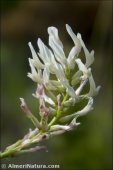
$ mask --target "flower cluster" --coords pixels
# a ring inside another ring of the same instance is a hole
[[[100,86],[96,87],[91,71],[90,67],[94,60],[94,51],[89,52],[85,45],[79,32],[76,36],[70,26],[66,23],[66,29],[73,41],[74,45],[70,51],[68,56],[66,57],[63,49],[63,45],[59,37],[57,28],[53,27],[48,28],[49,39],[49,43],[50,49],[45,45],[39,37],[37,44],[39,48],[39,52],[37,54],[30,41],[28,44],[30,48],[32,54],[32,58],[33,59],[29,58],[29,62],[31,69],[31,73],[28,73],[28,77],[30,77],[33,81],[37,83],[37,88],[36,93],[32,95],[38,99],[39,99],[40,109],[40,115],[43,117],[48,117],[51,112],[55,113],[56,107],[62,110],[62,114],[60,116],[59,122],[62,121],[66,123],[70,120],[71,121],[79,116],[81,116],[92,110],[93,100],[93,96],[97,95],[100,88]],[[64,116],[63,112],[69,107],[79,102],[85,98],[88,100],[88,104],[81,110],[72,114],[69,114]],[[88,92],[86,94],[82,94],[82,90],[87,83],[89,83],[90,87]],[[82,49],[83,49],[85,56],[85,62],[84,64],[80,58],[79,59],[79,55]],[[52,121],[51,125],[56,122]],[[50,104],[46,107],[46,103]],[[55,116],[57,117],[57,112]]]
[[[89,52],[85,45],[79,32],[76,36],[70,26],[66,23],[66,29],[72,40],[74,44],[67,57],[63,49],[63,45],[59,37],[57,28],[53,27],[48,27],[49,41],[49,48],[44,44],[40,38],[38,39],[37,44],[39,49],[37,53],[30,42],[28,43],[33,58],[29,58],[29,64],[32,71],[28,73],[28,77],[32,79],[37,85],[36,91],[32,94],[39,102],[39,110],[40,120],[36,117],[33,114],[28,107],[26,103],[23,98],[20,98],[21,102],[21,106],[22,110],[26,113],[27,117],[32,121],[35,126],[35,130],[30,130],[28,134],[24,136],[24,138],[15,144],[10,146],[11,147],[6,148],[5,157],[9,153],[15,155],[22,153],[29,152],[33,152],[45,148],[42,146],[37,146],[34,148],[30,148],[32,144],[36,144],[41,142],[42,140],[47,139],[51,136],[61,134],[67,131],[72,130],[77,127],[80,123],[76,122],[77,118],[86,114],[93,109],[93,97],[99,93],[100,86],[96,87],[91,70],[91,66],[94,60],[94,51]],[[86,100],[86,104],[81,110],[70,113],[70,108],[84,100]],[[84,62],[79,58],[81,50],[83,50],[85,62]],[[86,92],[83,88],[87,87],[90,89]]]

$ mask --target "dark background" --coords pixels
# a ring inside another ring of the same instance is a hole
[[[48,152],[43,151],[36,153],[24,155],[17,158],[6,159],[2,160],[2,163],[9,163],[22,164],[26,163],[37,164],[59,164],[61,168],[67,169],[98,170],[108,170],[112,169],[112,129],[111,131],[112,123],[112,112],[111,114],[112,98],[111,96],[112,90],[111,72],[112,68],[112,18],[112,3],[110,0],[106,1],[50,1],[26,1],[10,1],[2,0],[1,3],[1,74],[1,148],[2,150],[8,145],[12,144],[18,139],[23,137],[27,132],[29,128],[33,128],[32,125],[22,112],[19,106],[19,97],[24,97],[36,116],[37,110],[37,105],[36,101],[31,94],[35,91],[36,85],[26,75],[30,70],[28,62],[28,57],[31,57],[31,53],[27,44],[30,40],[38,51],[36,43],[38,37],[40,37],[47,45],[48,41],[47,27],[52,26],[56,26],[59,30],[60,37],[63,42],[66,55],[73,44],[65,28],[65,24],[67,23],[71,26],[75,33],[80,32],[82,35],[84,41],[89,50],[95,49],[95,61],[92,68],[94,77],[97,85],[101,85],[102,87],[99,94],[94,101],[94,110],[86,116],[78,120],[82,123],[77,130],[64,134],[65,135],[55,137],[44,143],[48,147]]]

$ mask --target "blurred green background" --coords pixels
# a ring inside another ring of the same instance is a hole
[[[102,86],[101,91],[94,101],[94,110],[86,116],[78,120],[82,123],[81,124],[76,131],[63,134],[65,135],[55,137],[44,143],[48,147],[48,152],[43,151],[31,154],[24,155],[16,158],[6,159],[2,160],[2,163],[9,163],[22,164],[26,163],[47,164],[60,164],[61,169],[90,170],[108,170],[112,169],[112,129],[111,131],[112,123],[112,99],[111,95],[112,91],[112,81],[111,77],[112,65],[112,30],[111,26],[112,22],[112,1],[40,1],[14,1],[2,0],[1,3],[1,59],[1,130],[1,148],[2,150],[8,145],[12,144],[18,139],[23,137],[27,132],[28,128],[33,128],[32,125],[22,112],[20,108],[19,97],[24,97],[36,116],[38,108],[36,100],[30,95],[35,91],[36,85],[26,75],[30,70],[28,62],[28,57],[31,57],[31,53],[27,44],[30,40],[38,51],[36,43],[38,37],[40,37],[47,45],[48,41],[47,27],[52,26],[56,26],[59,30],[59,34],[65,48],[66,54],[68,53],[73,44],[65,28],[65,24],[67,23],[71,26],[75,33],[80,32],[89,50],[95,49],[95,61],[92,68],[94,77],[97,84]]]

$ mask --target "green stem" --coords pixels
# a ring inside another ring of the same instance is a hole
[[[62,108],[58,108],[57,110],[57,114],[56,115],[51,121],[48,126],[49,128],[59,120],[62,114],[63,113]],[[64,97],[63,102],[62,100],[61,106],[62,106],[64,102],[68,99],[69,95],[67,93]]]
[[[70,95],[66,94],[62,102],[63,105],[64,103],[68,98],[69,96]]]
[[[41,129],[39,132],[38,130],[38,134],[34,134],[36,135],[31,137],[31,136],[27,139],[30,139],[30,143],[28,145],[24,146],[22,146],[22,143],[23,139],[18,141],[12,145],[8,147],[3,151],[5,152],[0,152],[0,158],[12,157],[17,155],[19,152],[20,154],[25,152],[24,151],[24,149],[29,147],[33,144],[32,141],[37,138],[44,133],[43,131],[42,133]],[[21,152],[22,150],[23,152]]]
[[[0,153],[0,158],[13,157],[15,153],[21,150],[21,142],[20,145],[14,148],[10,148],[6,150],[2,153]]]

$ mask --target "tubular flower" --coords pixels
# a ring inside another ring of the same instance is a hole
[[[40,38],[37,41],[38,48],[38,52],[36,52],[30,41],[28,44],[33,58],[29,58],[29,65],[32,71],[26,75],[35,82],[37,87],[35,92],[33,95],[39,103],[39,118],[35,117],[28,107],[24,99],[20,97],[21,105],[22,109],[35,126],[35,130],[30,130],[28,134],[24,136],[24,138],[18,142],[6,148],[3,154],[2,152],[2,157],[7,157],[9,152],[11,157],[11,155],[17,155],[23,153],[33,152],[45,148],[44,146],[37,146],[34,148],[26,148],[32,146],[32,144],[38,144],[42,141],[49,138],[51,136],[63,134],[64,132],[72,130],[77,127],[81,123],[77,122],[77,118],[85,115],[93,109],[93,97],[98,94],[100,87],[99,85],[97,88],[91,71],[91,66],[94,61],[94,51],[89,52],[85,45],[83,41],[80,32],[76,35],[68,24],[66,24],[66,29],[74,44],[68,55],[65,54],[63,44],[59,37],[58,33],[58,29],[52,26],[48,28],[49,40],[49,47],[46,46]],[[86,99],[86,106],[81,107],[81,110],[75,111],[71,114],[71,107],[76,105]],[[79,58],[82,49],[84,53],[85,62],[81,61],[83,60]],[[87,92],[83,89],[87,89]]]

